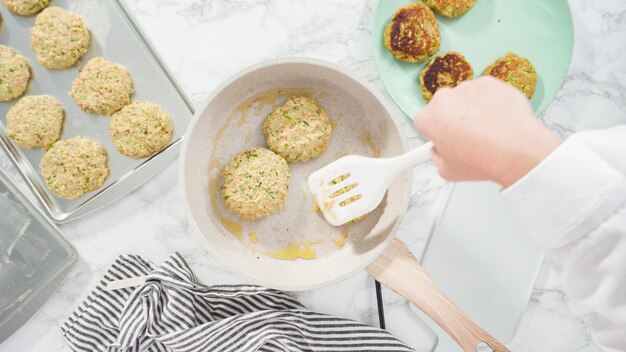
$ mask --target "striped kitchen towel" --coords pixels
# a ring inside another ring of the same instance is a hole
[[[73,351],[137,352],[144,351],[178,351],[182,352],[211,351],[225,352],[230,351],[412,351],[406,345],[385,331],[350,320],[309,311],[298,302],[283,292],[250,285],[229,285],[207,286],[200,284],[183,258],[176,252],[165,263],[157,267],[138,256],[129,255],[118,258],[94,290],[61,327],[62,332]],[[147,281],[140,287],[106,291],[105,287],[109,282],[149,274]]]

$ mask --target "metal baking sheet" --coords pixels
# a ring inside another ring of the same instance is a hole
[[[45,302],[61,283],[77,256],[75,251],[41,210],[40,210],[23,195],[4,173],[0,170],[0,236],[0,344],[30,318]]]
[[[91,35],[90,47],[85,56],[73,68],[57,71],[47,69],[39,65],[30,46],[29,29],[34,25],[35,17],[23,17],[12,14],[4,6],[0,6],[4,24],[0,34],[0,43],[14,48],[30,61],[32,77],[26,95],[49,94],[58,99],[65,109],[65,120],[61,140],[81,135],[102,143],[108,150],[110,174],[103,186],[75,200],[66,200],[56,196],[49,191],[40,173],[39,163],[44,151],[24,149],[7,138],[5,125],[7,111],[18,99],[0,103],[0,141],[30,187],[55,222],[65,222],[100,208],[120,198],[144,183],[177,157],[184,132],[195,110],[194,106],[135,23],[124,4],[116,0],[55,0],[50,4],[81,15],[89,28]],[[174,131],[170,145],[157,154],[147,159],[136,160],[121,155],[114,147],[108,133],[109,117],[93,115],[80,110],[68,93],[79,68],[85,65],[88,60],[99,56],[128,67],[136,90],[131,100],[150,101],[159,104],[173,119]]]

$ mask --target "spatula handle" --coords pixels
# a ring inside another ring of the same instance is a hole
[[[490,346],[494,352],[509,351],[509,350],[475,323],[456,305],[444,293],[430,278],[417,260],[402,241],[394,239],[381,255],[371,264],[367,267],[367,271],[380,282],[398,293],[414,304],[432,319],[458,343],[464,351],[476,351],[479,343],[483,342]]]
[[[429,141],[418,147],[409,151],[404,154],[394,157],[386,159],[387,165],[385,166],[395,169],[399,171],[409,168],[428,161],[431,159],[430,153],[433,146],[433,143]]]

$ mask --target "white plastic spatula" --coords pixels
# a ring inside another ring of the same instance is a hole
[[[421,146],[402,155],[389,158],[374,158],[355,155],[350,155],[343,157],[311,174],[308,180],[309,188],[314,197],[326,220],[333,226],[339,226],[368,213],[375,209],[381,202],[389,186],[398,174],[405,169],[430,160],[431,141]]]

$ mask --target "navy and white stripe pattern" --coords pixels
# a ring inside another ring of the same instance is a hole
[[[413,351],[386,331],[353,321],[309,311],[297,301],[282,292],[251,285],[231,285],[205,286],[200,284],[182,257],[177,252],[158,268],[136,255],[120,256],[112,266],[95,289],[61,327],[62,332],[73,351],[139,352],[144,351],[172,351],[181,352],[214,351],[222,352],[243,351]],[[147,282],[140,287],[106,291],[107,282],[149,274]]]

